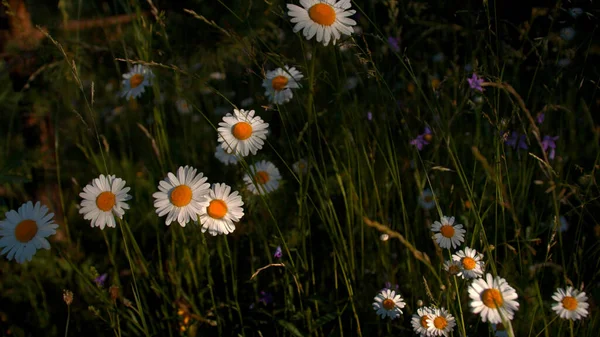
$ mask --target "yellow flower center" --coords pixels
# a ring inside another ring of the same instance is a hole
[[[15,237],[19,242],[24,243],[31,241],[36,234],[38,230],[37,223],[33,220],[28,219],[20,222],[15,228]]]
[[[312,6],[308,11],[309,16],[311,20],[321,25],[327,26],[331,26],[335,22],[336,16],[335,10],[329,4],[319,3]]]
[[[503,304],[503,299],[501,294],[499,290],[495,289],[487,289],[482,292],[481,297],[482,302],[488,307],[494,309],[502,306]]]
[[[565,296],[562,300],[561,302],[563,307],[564,308],[570,311],[577,309],[578,305],[578,301],[573,297],[569,296]]]
[[[385,299],[382,304],[384,308],[385,309],[389,311],[390,310],[394,309],[396,305],[394,300],[390,299]]]
[[[171,190],[170,195],[170,200],[173,205],[177,207],[181,207],[185,206],[189,204],[192,198],[192,192],[191,188],[186,185],[179,185]]]
[[[258,171],[255,176],[255,179],[258,183],[263,185],[267,183],[270,179],[269,175],[267,172],[263,171]]]
[[[252,134],[253,128],[252,130],[252,126],[249,123],[245,122],[239,122],[234,125],[232,129],[232,133],[235,138],[239,140],[245,140],[249,138]]]
[[[441,234],[445,237],[448,238],[452,238],[454,235],[455,231],[452,225],[443,225],[440,229]]]
[[[106,191],[99,194],[96,199],[96,204],[99,209],[105,212],[109,211],[115,206],[116,202],[116,197],[113,193],[109,191]]]
[[[442,330],[443,329],[448,325],[447,321],[444,317],[438,316],[433,321],[435,328]]]
[[[288,78],[282,75],[279,75],[272,79],[272,88],[277,91],[281,91],[288,83]]]
[[[207,208],[207,212],[209,216],[215,219],[220,219],[222,218],[226,215],[228,210],[227,205],[224,201],[219,199],[214,199],[216,200],[212,200]]]
[[[420,322],[421,326],[426,329],[428,328],[427,320],[429,319],[429,316],[425,315],[421,317]]]
[[[144,76],[141,74],[135,74],[131,76],[129,80],[130,82],[130,86],[131,88],[135,88],[139,86],[144,80]]]
[[[475,268],[476,266],[476,262],[473,258],[469,257],[466,257],[462,259],[462,265],[465,270],[471,270]]]

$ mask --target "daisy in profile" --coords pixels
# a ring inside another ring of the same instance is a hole
[[[559,287],[552,297],[556,302],[552,308],[560,318],[572,320],[578,320],[584,318],[588,315],[588,306],[586,292],[581,292],[570,286],[565,289],[560,288]]]
[[[6,219],[0,222],[0,248],[3,248],[0,255],[7,254],[7,260],[15,259],[19,264],[30,260],[39,248],[50,249],[50,244],[45,238],[56,233],[58,226],[53,219],[54,213],[48,213],[48,208],[42,205],[37,201],[35,205],[30,201],[20,206],[17,211],[11,210],[5,213]]]
[[[502,322],[497,324],[492,324],[492,325],[494,332],[494,336],[497,337],[508,337],[508,334],[506,329]]]
[[[454,249],[460,245],[464,240],[464,235],[466,232],[461,224],[454,224],[456,218],[450,217],[442,216],[441,221],[436,221],[433,223],[431,228],[432,232],[436,233],[434,236],[438,244],[441,248]]]
[[[401,309],[405,307],[405,303],[402,298],[400,294],[396,294],[395,290],[384,289],[374,298],[373,307],[377,314],[383,319],[387,316],[393,319],[397,318],[402,313]]]
[[[83,188],[83,192],[78,195],[84,199],[81,201],[79,213],[84,215],[84,219],[91,220],[91,227],[99,227],[102,231],[106,226],[115,228],[116,226],[114,215],[122,219],[125,212],[129,207],[125,201],[130,200],[131,196],[126,193],[131,189],[125,186],[126,182],[120,178],[117,178],[113,175],[106,176],[101,175]]]
[[[215,152],[215,157],[225,165],[236,164],[238,163],[238,159],[236,155],[231,153],[227,153],[223,148],[221,145],[217,145]]]
[[[418,334],[421,336],[430,336],[428,329],[429,328],[427,322],[433,314],[434,309],[429,307],[420,307],[417,311],[417,313],[413,315],[411,319],[411,323],[416,334]]]
[[[229,234],[235,230],[234,222],[238,222],[242,218],[244,214],[242,206],[244,204],[241,197],[236,190],[231,194],[231,187],[225,184],[216,183],[209,192],[204,201],[200,202],[200,221],[202,225],[202,233],[207,231],[214,236],[218,234]]]
[[[307,173],[308,169],[308,162],[304,159],[302,158],[293,164],[292,167],[293,171],[298,175],[304,175]]]
[[[269,124],[264,122],[260,117],[256,116],[254,110],[247,111],[242,109],[240,110],[234,109],[234,115],[229,113],[223,117],[223,122],[219,122],[218,134],[219,132],[218,141],[224,149],[229,153],[236,153],[244,157],[250,153],[254,154],[262,148],[268,131]]]
[[[467,247],[466,246],[464,250],[460,250],[456,253],[452,255],[452,259],[460,265],[460,271],[457,275],[462,277],[464,279],[472,279],[482,277],[484,269],[483,255],[479,253],[474,249]]]
[[[167,214],[166,225],[170,225],[172,221],[177,221],[183,228],[191,220],[196,220],[201,210],[201,203],[209,192],[210,185],[206,183],[207,179],[201,172],[196,174],[197,170],[191,166],[179,167],[176,175],[169,172],[166,178],[159,183],[159,191],[152,194],[155,199],[154,205],[159,218]]]
[[[427,329],[429,336],[449,336],[450,332],[452,332],[456,324],[455,319],[446,309],[442,308],[435,308],[428,316],[427,320],[426,320],[428,328]]]
[[[444,264],[444,270],[447,272],[451,275],[458,275],[460,272],[461,274],[461,263],[458,261],[451,260],[447,260]]]
[[[270,162],[263,160],[250,167],[250,170],[252,175],[246,174],[243,179],[249,191],[256,195],[261,194],[263,195],[272,192],[278,188],[281,177],[280,173],[276,166]]]
[[[151,70],[143,65],[137,64],[127,73],[123,75],[123,90],[121,96],[126,98],[128,100],[131,98],[136,98],[140,96],[144,93],[146,87],[151,85],[151,82],[154,76]]]
[[[191,112],[191,108],[186,100],[182,98],[180,98],[175,102],[178,112],[182,115],[186,115],[190,113]]]
[[[427,188],[428,189],[424,189],[420,195],[418,200],[419,204],[422,208],[426,210],[430,210],[434,208],[435,206],[435,201],[434,196],[431,190]]]
[[[515,312],[519,309],[519,304],[516,300],[518,296],[514,288],[509,285],[506,280],[498,276],[494,277],[488,273],[485,278],[475,279],[469,287],[468,292],[471,299],[470,305],[473,313],[480,315],[483,322],[487,321],[497,324],[502,322],[502,317],[508,320],[512,320]]]
[[[294,33],[303,30],[304,37],[308,40],[312,39],[316,35],[317,42],[322,42],[324,46],[328,45],[330,41],[335,45],[336,41],[340,38],[342,34],[350,36],[354,31],[353,26],[357,24],[355,20],[348,18],[357,12],[351,9],[351,0],[300,0],[302,7],[292,4],[287,4],[288,14],[291,18],[291,22],[296,24],[293,29]]]
[[[267,72],[262,85],[265,89],[265,94],[268,98],[270,102],[280,105],[289,102],[293,96],[292,90],[300,87],[298,81],[302,79],[303,75],[294,67],[289,68],[286,64],[285,69],[280,68]]]

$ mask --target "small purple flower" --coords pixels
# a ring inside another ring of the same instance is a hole
[[[427,125],[424,129],[424,133],[419,135],[414,139],[410,141],[410,145],[415,145],[420,152],[426,144],[427,146],[432,138],[431,134],[432,136],[431,130]]]
[[[526,142],[526,138],[525,134],[520,134],[517,132],[511,132],[510,135],[506,141],[505,140],[506,144],[516,149],[517,147],[524,150],[528,149],[528,146]]]
[[[537,123],[541,125],[543,122],[545,118],[545,114],[543,113],[539,113],[536,117],[536,119]]]
[[[542,143],[542,147],[544,152],[547,152],[549,148],[550,150],[549,157],[552,161],[555,157],[555,152],[556,146],[555,141],[559,139],[559,136],[553,136],[555,137],[549,136],[544,136]]]
[[[367,115],[367,119],[370,121],[372,121],[373,116],[371,111],[368,111]]]
[[[282,255],[282,250],[280,246],[279,245],[276,249],[276,250],[273,256],[278,259],[281,259]]]
[[[467,80],[471,89],[478,91],[483,92],[482,84],[484,81],[485,80],[481,77],[477,76],[477,74],[473,73],[471,78],[467,78]]]
[[[94,279],[94,281],[98,287],[103,287],[105,283],[107,278],[107,274],[105,273],[101,275]]]
[[[395,52],[399,52],[400,50],[399,42],[399,38],[390,36],[391,37],[388,37],[387,41],[391,49]]]
[[[259,302],[261,302],[265,305],[267,305],[273,302],[273,297],[271,293],[263,291],[261,291],[260,294],[259,298]]]
[[[396,283],[393,289],[392,286],[391,281],[390,283],[389,281],[385,283],[385,287],[382,290],[382,291],[387,289],[394,290],[398,291],[399,289],[399,285],[397,284]]]

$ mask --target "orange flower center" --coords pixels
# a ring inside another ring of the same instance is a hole
[[[578,306],[578,302],[574,297],[568,296],[567,296],[563,298],[561,302],[563,307],[564,308],[570,311],[576,310]]]
[[[31,241],[36,234],[38,230],[37,223],[33,220],[28,219],[20,222],[15,228],[15,237],[19,242],[24,243]]]
[[[235,138],[239,140],[245,140],[249,138],[252,134],[253,128],[252,130],[252,126],[249,123],[245,122],[239,122],[234,125],[232,129],[232,133]]]
[[[189,204],[192,198],[192,192],[191,188],[186,185],[179,185],[171,190],[170,195],[170,200],[173,205],[177,207],[181,207],[185,206]]]
[[[258,183],[263,185],[267,183],[270,179],[269,175],[267,172],[263,171],[258,171],[255,176],[255,179]]]
[[[452,225],[443,225],[440,229],[441,234],[445,237],[448,238],[452,238],[454,235],[455,231]]]
[[[443,329],[448,325],[447,321],[444,317],[438,316],[433,321],[435,328],[442,330]]]
[[[495,289],[487,289],[483,291],[481,295],[481,299],[484,304],[485,305],[490,308],[497,308],[503,305],[503,299],[501,294],[499,290]]]
[[[139,86],[144,80],[144,76],[141,74],[134,74],[129,78],[131,88],[135,88]]]
[[[113,193],[109,191],[106,191],[99,194],[96,199],[96,204],[99,209],[105,212],[110,211],[115,205],[116,201],[116,197]]]
[[[207,208],[207,212],[209,216],[215,219],[219,219],[223,218],[226,214],[228,210],[226,203],[223,200],[217,199],[213,200],[212,200]]]
[[[390,299],[385,299],[382,304],[384,308],[385,309],[389,311],[390,310],[394,309],[396,305],[394,300]]]
[[[467,270],[471,270],[475,268],[476,266],[476,261],[472,258],[470,257],[466,257],[462,259],[462,264],[464,269]]]
[[[432,138],[433,138],[431,134],[425,134],[424,136],[424,140],[428,141],[426,142],[431,142]]]
[[[319,3],[312,6],[308,11],[309,16],[311,20],[321,25],[327,26],[331,26],[335,22],[336,16],[335,10],[329,4]]]
[[[280,75],[272,79],[272,88],[277,91],[281,91],[287,85],[289,80],[288,79],[287,77]]]
[[[460,271],[459,267],[457,265],[453,264],[449,266],[448,271],[450,274],[455,275],[459,273]]]
[[[420,322],[421,326],[426,329],[428,328],[427,320],[429,319],[429,316],[425,315],[421,317]]]

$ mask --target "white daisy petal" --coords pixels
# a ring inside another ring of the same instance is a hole
[[[89,191],[86,193],[79,193],[83,199],[80,204],[79,214],[83,214],[84,219],[91,221],[91,227],[99,227],[104,230],[105,226],[111,227],[115,227],[116,223],[114,217],[115,215],[121,218],[124,213],[124,206],[128,208],[126,201],[131,199],[131,196],[126,193],[130,188],[125,186],[126,182],[120,178],[117,178],[113,175],[107,176],[101,175],[97,178],[93,179],[91,183],[84,187],[84,191]]]
[[[351,5],[350,1],[344,0],[300,0],[301,7],[291,4],[287,5],[289,18],[291,22],[296,24],[293,30],[296,32],[303,30],[303,34],[308,41],[316,35],[316,40],[326,46],[331,42],[335,45],[340,36],[340,32],[346,35],[351,35],[353,31],[352,26],[356,25],[356,22],[348,17],[355,14],[355,10],[351,10]]]

